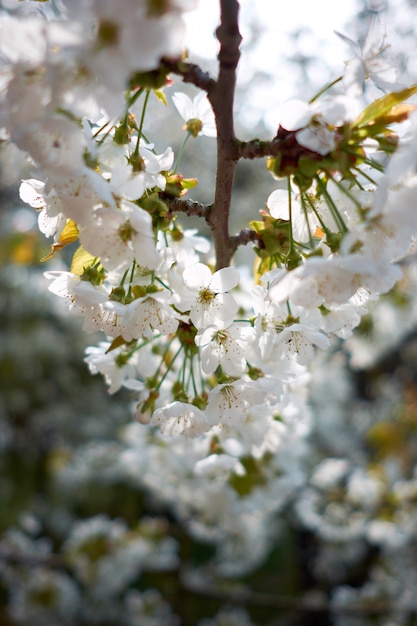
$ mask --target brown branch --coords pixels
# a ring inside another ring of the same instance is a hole
[[[241,40],[238,23],[239,4],[237,0],[220,0],[221,14],[221,21],[216,33],[221,48],[218,55],[219,65],[219,73],[217,82],[213,90],[208,93],[208,97],[212,105],[216,120],[217,132],[217,167],[215,196],[213,206],[208,215],[207,220],[212,232],[216,255],[217,269],[228,266],[233,255],[233,251],[229,234],[229,216],[233,184],[236,164],[239,157],[236,148],[234,129],[233,107],[236,81],[236,71],[240,56],[239,48]]]
[[[366,602],[342,606],[331,605],[325,597],[297,597],[273,595],[242,589],[219,588],[214,586],[201,585],[191,582],[190,576],[181,576],[181,588],[188,593],[227,602],[235,605],[271,608],[302,613],[307,613],[363,615],[375,615],[388,614],[393,611],[404,613],[409,616],[417,614],[417,609],[396,606],[383,601]],[[7,550],[0,550],[0,561],[15,565],[29,567],[41,567],[54,570],[68,571],[70,569],[60,555],[54,554],[24,554]],[[146,567],[143,571],[147,573],[159,572],[158,568]],[[175,566],[171,571],[177,571]]]
[[[331,614],[366,615],[375,615],[388,614],[393,611],[415,616],[417,610],[413,608],[405,608],[391,604],[383,600],[368,601],[353,603],[349,605],[339,606],[331,604],[325,595],[300,597],[275,595],[244,589],[234,589],[196,584],[187,577],[186,581],[182,580],[183,589],[190,593],[200,595],[206,598],[211,598],[234,605],[268,608],[299,613]]]
[[[239,156],[239,158],[252,160],[256,158],[263,158],[271,156],[276,156],[282,149],[282,141],[276,138],[270,141],[264,141],[257,139],[252,140],[247,142],[239,141],[236,145]]]
[[[256,139],[246,142],[240,141],[236,141],[236,150],[239,158],[248,159],[271,157],[277,157],[280,153],[282,163],[297,163],[301,157],[313,160],[321,160],[323,156],[299,144],[296,137],[297,131],[288,131],[280,127],[277,135],[272,141],[264,141]]]
[[[31,554],[27,553],[25,554],[2,549],[4,550],[0,550],[0,560],[14,565],[20,565],[30,567],[43,567],[48,569],[61,570],[66,570],[67,568],[61,556],[54,554],[43,554],[33,553]]]
[[[175,198],[169,202],[169,212],[168,217],[171,217],[174,213],[179,212],[185,213],[189,216],[194,216],[201,217],[207,219],[207,218],[212,207],[212,205],[204,205],[198,202],[190,200]]]
[[[249,229],[244,229],[230,239],[230,243],[233,254],[237,249],[238,247],[246,244],[252,242],[259,242],[260,238],[257,232],[253,230]]]
[[[182,77],[183,82],[192,84],[200,89],[209,93],[216,87],[216,80],[207,72],[205,72],[196,64],[189,63],[182,60],[174,60],[166,58],[163,58],[161,62],[162,67],[171,73],[176,74]]]

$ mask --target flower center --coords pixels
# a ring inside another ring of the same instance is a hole
[[[108,46],[117,46],[119,39],[119,28],[117,23],[106,20],[102,20],[99,25],[97,35],[97,40],[99,47]]]
[[[137,232],[131,225],[129,220],[126,221],[126,222],[119,227],[118,232],[120,239],[125,243],[129,241],[133,238],[133,236],[137,234]]]
[[[197,118],[191,118],[193,119],[189,119],[186,123],[185,128],[192,137],[197,137],[198,135],[201,131],[203,127],[203,124],[201,120]]]
[[[216,296],[216,293],[207,288],[203,288],[199,293],[199,297],[198,299],[199,303],[204,304],[208,304],[214,300]]]

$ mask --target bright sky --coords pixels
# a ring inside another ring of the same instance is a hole
[[[354,39],[355,35],[347,31],[346,24],[355,14],[358,4],[357,0],[344,0],[340,3],[333,0],[241,0],[241,12],[240,29],[248,50],[243,47],[239,73],[239,83],[245,90],[245,105],[241,113],[244,123],[250,126],[257,123],[261,111],[267,126],[274,129],[276,120],[274,111],[280,103],[294,97],[303,97],[307,100],[322,86],[342,73],[345,61],[351,56],[347,46],[334,34],[335,29]],[[187,42],[190,52],[207,59],[216,59],[217,43],[214,34],[219,18],[218,0],[200,0],[198,10],[186,16],[189,34]],[[311,58],[303,71],[301,66],[291,61],[295,54]],[[255,74],[263,72],[262,87],[255,88],[253,81]]]

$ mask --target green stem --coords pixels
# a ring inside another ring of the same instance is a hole
[[[198,394],[197,387],[194,374],[193,367],[193,363],[191,358],[190,361],[190,376],[193,388],[194,394],[196,397]],[[187,386],[188,387],[189,385],[189,380]]]
[[[138,134],[136,146],[134,152],[134,156],[138,156],[139,154],[139,150],[140,140],[142,136],[142,132],[143,128],[147,105],[149,100],[150,92],[149,88],[146,91],[145,100],[143,105],[141,117],[139,126],[138,130]]]
[[[287,178],[288,204],[289,210],[290,232],[290,251],[292,254],[295,250],[293,235],[292,211],[292,202],[291,185],[291,181],[289,175]]]
[[[134,93],[129,99],[127,103],[127,108],[129,109],[138,99],[144,92],[145,91],[142,87],[137,90]]]
[[[317,185],[325,199],[328,206],[338,227],[342,233],[347,233],[348,229],[345,224],[343,219],[336,205],[327,190],[326,186],[318,175],[315,178]]]
[[[159,390],[164,381],[168,374],[171,370],[174,363],[180,353],[183,349],[184,348],[181,344],[179,348],[167,367],[166,371],[159,382],[156,388],[157,392]],[[167,351],[161,361],[161,365],[158,369],[157,375],[159,372],[166,354],[167,354]],[[168,350],[170,346],[173,340],[169,343]]]
[[[348,197],[351,202],[355,205],[357,209],[362,209],[362,206],[360,202],[345,188],[341,182],[337,180],[329,173],[328,174],[329,177],[335,185],[339,188],[342,193]]]
[[[343,78],[343,74],[336,79],[327,84],[315,95],[309,100],[309,104],[313,103],[317,100],[327,91],[342,80]]]
[[[372,184],[376,187],[377,185],[376,181],[370,176],[364,172],[359,168],[355,167],[351,168],[356,172],[361,175],[365,178]],[[356,180],[356,176],[355,178],[355,182],[363,191],[363,188],[361,184]]]
[[[324,233],[327,235],[331,235],[331,231],[330,230],[324,222],[313,203],[308,194],[303,194],[302,197],[306,200],[313,212],[316,216]]]
[[[308,213],[305,201],[304,195],[301,195],[301,204],[305,219],[307,226],[309,238],[310,247],[312,248],[314,247],[314,243],[313,236],[311,231],[311,227],[309,222]]]
[[[190,134],[188,131],[185,138],[183,141],[178,153],[173,172],[175,174],[177,171],[180,164],[184,149],[188,141],[190,136]]]

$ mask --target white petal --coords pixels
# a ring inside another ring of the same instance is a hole
[[[224,293],[236,287],[239,282],[240,278],[239,272],[236,268],[232,267],[227,267],[216,271],[212,277],[210,284],[210,288],[217,293]]]
[[[205,265],[201,263],[198,263],[186,269],[183,274],[183,279],[186,286],[192,289],[197,289],[199,290],[207,287],[212,279],[212,274],[209,268]]]

